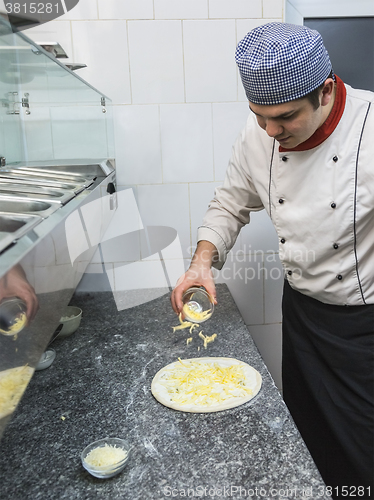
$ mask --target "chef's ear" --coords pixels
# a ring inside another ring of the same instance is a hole
[[[325,106],[330,103],[331,100],[334,94],[334,87],[335,83],[333,79],[331,78],[327,78],[324,83],[322,90],[321,105]]]

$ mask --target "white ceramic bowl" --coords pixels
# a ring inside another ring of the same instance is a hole
[[[117,438],[104,438],[92,443],[85,448],[81,454],[81,459],[83,467],[92,475],[98,478],[110,478],[116,475],[122,471],[128,462],[130,457],[130,444],[125,440]],[[100,466],[87,463],[87,457],[91,451],[97,448],[105,447],[106,445],[124,450],[128,454],[122,459],[115,462]]]
[[[69,336],[77,330],[80,324],[82,316],[82,311],[80,308],[73,306],[67,306],[65,310],[63,315],[60,320],[60,324],[63,324],[63,326],[59,334],[58,333],[58,338],[63,338]]]

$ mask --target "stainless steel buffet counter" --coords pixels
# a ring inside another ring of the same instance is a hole
[[[18,334],[14,329],[0,335],[0,438],[26,385],[47,345],[58,332],[61,316],[104,234],[116,207],[115,192],[116,188],[114,159],[95,161],[90,160],[68,163],[60,161],[10,166],[0,169],[0,305],[10,298],[19,297],[27,307],[28,323]],[[27,372],[22,371],[22,378],[18,378],[21,367],[27,367]],[[0,317],[0,324],[6,321]]]

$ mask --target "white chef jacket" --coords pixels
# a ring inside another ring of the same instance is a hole
[[[217,189],[202,224],[198,230],[198,241],[207,240],[214,244],[218,251],[219,260],[214,266],[221,269],[240,230],[250,219],[250,212],[265,209],[271,218],[279,238],[279,255],[289,282],[293,288],[324,303],[342,305],[360,305],[374,303],[374,93],[355,89],[345,84],[347,93],[344,112],[334,131],[318,146],[306,151],[295,151],[279,152],[279,144],[260,128],[253,113],[249,116],[246,126],[235,143],[223,185]]]

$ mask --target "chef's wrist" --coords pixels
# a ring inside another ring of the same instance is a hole
[[[203,268],[210,269],[213,263],[218,260],[218,251],[214,244],[208,241],[203,240],[198,242],[197,248],[191,262],[191,267],[197,266]]]

